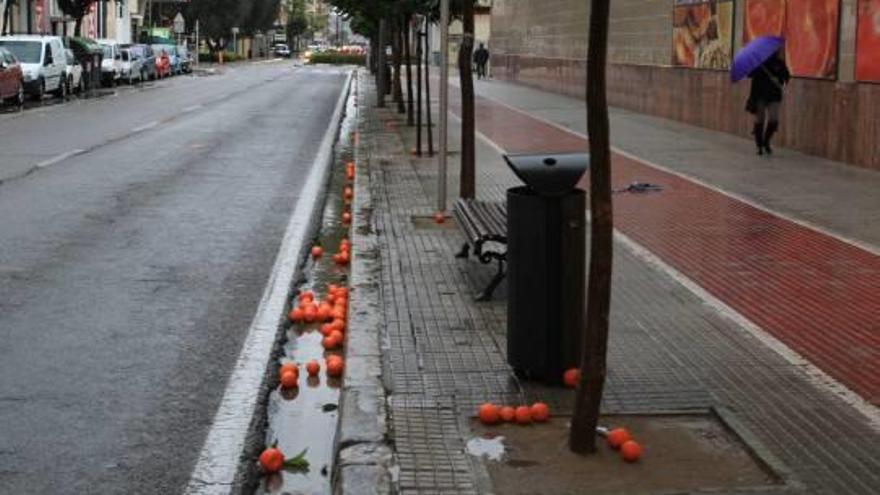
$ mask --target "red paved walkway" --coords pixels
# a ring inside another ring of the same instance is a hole
[[[613,158],[613,184],[617,189],[637,180],[663,185],[662,193],[615,195],[615,227],[637,242],[873,404],[880,404],[880,257],[836,239],[765,212],[695,183],[614,153]],[[486,99],[477,98],[477,129],[508,152],[587,150],[587,141],[581,137]],[[451,101],[454,112],[458,112],[458,101]]]

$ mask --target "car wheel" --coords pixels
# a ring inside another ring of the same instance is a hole
[[[22,81],[19,86],[18,92],[17,92],[15,104],[18,110],[21,111],[23,108],[25,101],[24,83]]]
[[[42,102],[44,98],[45,94],[45,82],[44,80],[40,80],[38,87],[37,93],[34,96],[35,101]]]

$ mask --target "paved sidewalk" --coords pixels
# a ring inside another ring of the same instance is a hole
[[[392,109],[376,110],[370,77],[361,80],[362,111],[366,114],[361,134],[361,170],[369,170],[373,220],[381,268],[380,301],[383,322],[380,331],[383,359],[383,376],[389,396],[389,437],[397,467],[396,488],[401,493],[470,493],[490,491],[482,463],[464,453],[464,443],[471,435],[466,419],[480,402],[521,403],[544,400],[559,414],[567,414],[572,404],[572,392],[518,381],[505,363],[506,284],[502,284],[493,303],[475,303],[471,298],[492,276],[495,268],[453,258],[462,237],[452,224],[439,228],[417,218],[433,214],[437,181],[435,161],[408,156],[414,133]],[[620,239],[616,244],[608,383],[603,408],[604,413],[640,413],[724,410],[738,422],[753,447],[765,458],[778,459],[787,474],[788,486],[763,493],[876,493],[880,488],[880,432],[860,412],[804,372],[803,367],[780,355],[740,324],[708,304],[691,289],[672,276],[649,254]],[[478,146],[478,194],[485,199],[503,199],[504,189],[519,182],[503,165],[495,144],[479,141]],[[491,137],[485,120],[515,131],[515,113],[501,113],[483,101],[477,128]],[[681,225],[698,207],[684,213],[666,208],[671,217],[652,219],[660,225]],[[547,144],[529,133],[517,135],[518,149]],[[661,181],[668,189],[656,197],[691,186],[672,182],[672,174]],[[457,193],[455,152],[451,158],[450,197]],[[580,136],[559,137],[572,149],[584,149]],[[638,202],[652,197],[622,195],[619,201]],[[453,119],[449,135],[459,135]],[[681,247],[678,237],[669,252]],[[628,217],[621,206],[619,220]],[[876,345],[865,350],[876,353]]]
[[[753,156],[731,158],[749,146],[733,146],[716,133],[692,138],[682,146],[705,149],[723,160],[671,157],[680,141],[658,139],[666,130],[649,127],[634,115],[616,119],[644,126],[635,136],[618,129],[617,135],[631,147],[640,140],[654,141],[655,154],[643,155],[614,153],[613,187],[622,188],[635,181],[663,185],[664,192],[651,194],[620,194],[615,197],[616,228],[730,307],[873,404],[880,404],[880,261],[880,248],[866,243],[856,245],[826,233],[852,216],[854,210],[866,218],[880,218],[880,173],[868,172],[848,174],[826,161],[824,176],[816,163],[811,179],[797,172],[803,158],[783,151],[770,159]],[[528,112],[487,98],[477,99],[478,130],[499,147],[510,152],[539,152],[549,150],[585,150],[588,145],[584,138]],[[823,232],[764,210],[760,202],[744,200],[719,192],[737,189],[754,193],[755,184],[773,191],[779,203],[791,206],[804,201],[799,191],[821,181],[834,186],[826,195],[853,199],[861,204],[826,209],[830,228]],[[677,174],[700,165],[705,177],[716,177],[747,162],[758,163],[747,176],[729,172],[726,178],[700,183]],[[522,90],[498,82],[491,88],[495,94],[513,93],[521,96]],[[789,178],[780,184],[777,172],[756,168],[768,164],[787,171]],[[861,225],[867,239],[880,230],[875,222]],[[554,95],[532,91],[527,100],[535,105],[540,94],[552,100]]]

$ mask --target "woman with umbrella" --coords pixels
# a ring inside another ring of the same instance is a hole
[[[778,129],[779,110],[783,95],[783,91],[790,78],[790,73],[782,57],[782,46],[784,41],[781,37],[763,36],[755,39],[743,48],[735,57],[731,70],[731,79],[735,82],[748,75],[752,80],[750,95],[745,109],[756,116],[753,131],[758,155],[773,153],[769,142]]]

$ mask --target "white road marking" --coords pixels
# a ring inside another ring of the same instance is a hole
[[[159,121],[153,121],[147,124],[131,129],[131,132],[136,133],[142,132],[153,128],[159,125]]]
[[[807,380],[816,387],[838,397],[845,403],[852,407],[866,418],[869,426],[876,431],[880,431],[880,408],[870,403],[858,394],[813,364],[797,352],[734,309],[704,289],[694,281],[615,228],[615,238],[631,251],[638,258],[665,273],[688,290],[723,317],[735,323],[738,328],[746,332],[779,355],[791,365],[802,372]],[[478,132],[479,137],[500,153],[507,153],[499,145],[484,135]],[[519,112],[578,135],[586,136],[520,110],[510,107]],[[614,151],[640,161],[650,164],[639,158],[613,148]],[[710,186],[705,186],[738,200],[736,196]],[[700,181],[671,171],[685,179],[700,183]],[[779,215],[767,209],[759,208],[775,215]],[[459,117],[449,112],[453,117],[460,121]],[[665,167],[655,166],[661,170]],[[510,106],[500,102],[504,106]]]
[[[216,414],[186,489],[186,494],[227,494],[231,492],[253,414],[260,398],[261,387],[289,293],[291,284],[301,259],[305,255],[311,228],[315,225],[314,219],[319,215],[317,201],[324,187],[332,158],[333,146],[353,73],[349,73],[308,177],[287,227],[268,282]]]
[[[71,157],[75,156],[84,152],[86,150],[79,149],[75,149],[70,151],[62,153],[51,158],[40,162],[35,165],[36,168],[39,169],[45,168],[56,164]]]

